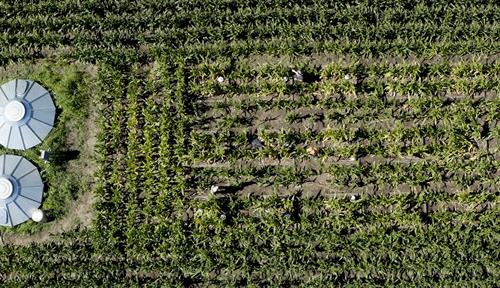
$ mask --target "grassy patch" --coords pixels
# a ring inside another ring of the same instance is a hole
[[[6,67],[0,71],[0,82],[4,83],[13,79],[28,79],[36,81],[50,91],[56,107],[56,118],[54,127],[45,140],[40,144],[25,151],[9,149],[1,147],[0,154],[12,154],[22,156],[28,159],[38,167],[45,185],[41,209],[46,213],[49,222],[63,217],[67,211],[71,201],[75,200],[90,184],[91,179],[79,171],[78,167],[91,159],[83,159],[89,155],[86,146],[86,141],[88,133],[86,124],[89,113],[90,94],[93,89],[90,74],[82,65],[59,62],[40,61],[35,63],[12,65]],[[8,231],[25,233],[39,231],[48,225],[41,225],[28,221],[12,229],[8,228]],[[53,158],[48,164],[39,158],[40,150],[49,150]]]

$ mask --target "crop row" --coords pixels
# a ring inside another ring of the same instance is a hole
[[[73,240],[34,247],[3,249],[0,270],[11,272],[3,274],[2,280],[7,285],[50,285],[56,281],[60,284],[117,285],[135,284],[144,286],[171,283],[207,283],[223,285],[236,285],[244,283],[278,283],[282,285],[305,283],[320,285],[331,283],[352,283],[405,285],[417,280],[430,285],[447,283],[451,278],[465,285],[495,283],[498,270],[495,265],[496,253],[487,243],[495,238],[494,227],[498,213],[490,210],[477,217],[476,213],[464,212],[439,212],[426,215],[414,211],[420,200],[414,197],[403,196],[389,201],[400,203],[389,213],[381,211],[359,212],[365,207],[373,205],[374,199],[350,202],[342,200],[324,200],[272,199],[261,201],[218,201],[200,202],[195,208],[194,219],[185,224],[180,224],[183,220],[174,220],[165,228],[153,229],[156,225],[147,225],[149,234],[141,235],[137,242],[138,248],[150,249],[147,258],[142,249],[125,259],[116,254],[95,254],[92,237],[80,235]],[[233,206],[259,213],[260,218],[231,214]],[[385,203],[389,198],[380,198],[378,203]],[[468,261],[472,256],[479,261],[473,262]],[[162,245],[167,240],[170,245]],[[224,221],[219,215],[225,215]]]
[[[328,61],[328,55],[324,55],[324,59],[320,66],[314,65],[314,59],[295,57],[294,59],[278,58],[265,59],[271,63],[256,63],[252,58],[244,59],[239,58],[222,57],[215,62],[205,61],[193,65],[191,72],[195,79],[206,80],[214,79],[218,76],[224,76],[232,81],[250,80],[257,79],[261,81],[272,77],[287,76],[290,72],[290,68],[295,68],[320,79],[340,79],[347,75],[363,79],[369,77],[374,77],[388,80],[394,78],[398,80],[414,80],[435,77],[454,78],[497,75],[500,70],[499,64],[492,59],[480,58],[456,61],[439,59],[433,60],[417,59],[410,61],[391,63],[389,59],[381,59],[377,62],[368,62],[364,59],[347,60],[341,59]],[[296,67],[290,67],[293,61]]]
[[[133,4],[126,2],[120,3],[116,2],[112,5],[105,4],[79,5],[65,1],[56,4],[51,1],[42,2],[25,5],[13,5],[3,4],[1,15],[6,16],[0,24],[7,29],[10,25],[23,29],[32,30],[42,25],[56,31],[69,31],[83,27],[87,29],[96,28],[103,31],[119,28],[134,27],[139,29],[150,28],[162,28],[167,23],[171,23],[180,28],[193,27],[201,28],[210,27],[222,27],[228,23],[241,24],[254,23],[258,25],[271,26],[287,24],[302,24],[315,23],[341,26],[356,24],[359,29],[385,24],[400,25],[404,23],[432,24],[436,27],[480,24],[484,26],[495,24],[498,19],[498,7],[494,5],[450,5],[446,3],[431,5],[418,5],[414,7],[413,3],[404,3],[406,7],[397,4],[388,6],[366,2],[355,5],[348,3],[333,3],[329,1],[317,1],[299,4],[291,2],[277,1],[271,5],[257,2],[247,1],[240,3],[214,3],[207,1],[200,3],[196,1],[178,1],[173,8],[171,3],[157,3],[148,7],[141,3]],[[145,17],[131,17],[137,10],[141,11]],[[23,17],[29,12],[32,17]],[[412,13],[407,13],[411,9]]]
[[[209,57],[233,50],[238,55],[267,51],[278,54],[284,54],[331,51],[337,54],[358,53],[365,55],[374,55],[387,52],[405,55],[413,54],[426,55],[438,53],[452,55],[480,52],[492,54],[499,48],[494,40],[498,25],[496,19],[498,6],[486,3],[476,6],[439,4],[430,6],[407,3],[386,6],[381,3],[374,5],[368,2],[355,5],[336,4],[325,1],[314,1],[308,6],[289,3],[281,6],[272,6],[247,3],[225,3],[228,7],[204,3],[203,9],[191,7],[195,3],[176,3],[175,11],[168,8],[173,4],[143,5],[132,5],[123,3],[86,5],[71,5],[62,6],[49,1],[34,4],[18,5],[2,4],[0,42],[3,46],[0,57],[2,63],[12,60],[43,57],[62,47],[71,48],[63,49],[65,56],[92,61],[102,60],[124,53],[151,59],[151,54],[160,56],[167,49],[183,47],[199,57]],[[137,11],[141,11],[141,17],[137,16]]]
[[[398,38],[390,41],[385,40],[381,41],[365,40],[351,41],[347,39],[316,41],[312,38],[284,39],[278,37],[277,39],[222,41],[192,43],[187,46],[182,46],[178,49],[200,60],[213,60],[217,58],[215,55],[223,56],[240,55],[246,56],[256,54],[268,53],[272,55],[288,55],[322,53],[328,53],[338,55],[350,54],[365,57],[379,57],[384,55],[399,56],[423,56],[429,59],[438,55],[449,56],[476,54],[494,55],[499,49],[498,42],[492,42],[489,38],[451,41],[443,40],[430,43],[426,40]],[[128,62],[150,62],[173,50],[172,46],[164,46],[171,41],[163,41],[141,44],[139,40],[129,38],[115,39],[111,37],[103,38],[96,36],[94,40],[86,38],[81,42],[64,44],[60,42],[49,42],[39,45],[32,43],[30,39],[23,38],[15,44],[4,46],[0,55],[1,63],[23,59],[29,60],[52,56],[56,54],[60,57],[68,59],[75,59],[93,63],[101,61],[113,61],[117,63],[123,63],[123,59],[128,59]],[[135,30],[129,30],[131,34],[135,35]]]

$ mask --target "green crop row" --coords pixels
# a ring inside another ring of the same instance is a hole
[[[88,60],[92,62],[109,59],[123,53],[142,59],[152,59],[151,54],[160,56],[165,50],[174,47],[184,47],[197,57],[222,56],[223,51],[234,51],[233,55],[245,55],[267,51],[276,54],[285,54],[319,52],[333,52],[338,55],[349,53],[368,55],[378,55],[387,53],[401,55],[462,55],[475,52],[494,54],[498,47],[495,37],[498,30],[498,7],[492,3],[478,3],[463,5],[451,5],[444,2],[431,5],[404,2],[387,5],[383,3],[333,3],[329,1],[312,1],[308,5],[304,3],[275,3],[271,6],[259,2],[225,3],[221,5],[203,1],[149,4],[123,2],[75,5],[67,2],[43,1],[24,5],[2,4],[0,22],[0,43],[3,47],[0,56],[0,63],[21,59],[41,58],[60,50],[66,57]]]

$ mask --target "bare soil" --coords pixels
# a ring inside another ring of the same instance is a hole
[[[293,56],[285,55],[279,57],[267,54],[258,54],[250,55],[247,59],[249,63],[253,64],[255,68],[263,64],[290,64],[300,62],[313,64],[318,66],[335,62],[337,63],[344,64],[350,63],[354,61],[365,64],[372,64],[387,63],[391,64],[408,63],[425,63],[430,64],[437,63],[443,60],[444,57],[439,56],[429,59],[420,59],[413,57],[391,57],[369,58],[364,58],[357,55],[340,55],[328,53],[314,53],[310,55]],[[452,64],[461,62],[475,60],[482,64],[493,63],[499,58],[499,53],[491,55],[471,54],[447,58]]]

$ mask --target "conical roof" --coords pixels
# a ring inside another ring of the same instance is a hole
[[[41,143],[51,130],[53,128],[55,115],[55,107],[49,92],[39,84],[31,80],[16,79],[8,82],[0,86],[0,144],[8,148],[25,150]]]
[[[33,211],[41,205],[43,190],[43,183],[38,170],[32,163],[23,157],[12,155],[0,155],[0,225],[5,226],[14,226],[26,221],[30,218]]]

